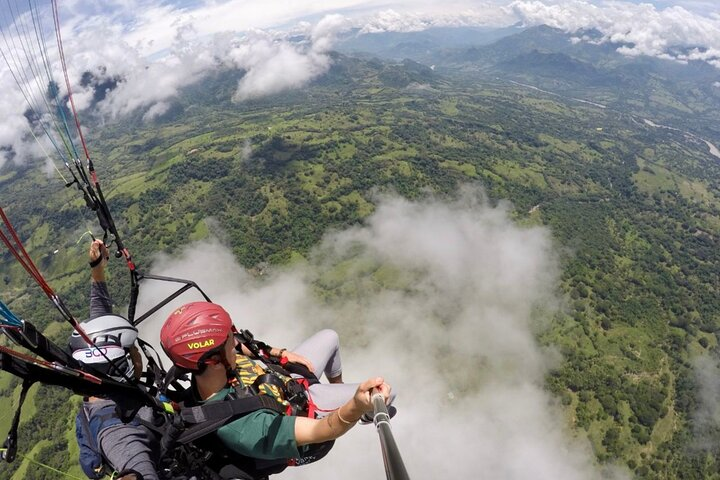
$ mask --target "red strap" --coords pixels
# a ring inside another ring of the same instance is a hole
[[[92,341],[82,329],[59,297],[55,293],[46,281],[33,262],[31,258],[25,249],[16,231],[3,210],[0,206],[0,219],[9,233],[9,238],[0,228],[0,238],[12,254],[41,288],[46,295],[53,303],[63,316],[74,328],[88,345],[94,345]]]
[[[0,229],[0,238],[12,254],[25,269],[35,280],[45,293],[50,298],[55,294],[42,276],[26,251],[15,230],[2,208],[0,206],[0,216],[7,230],[12,238],[12,242]]]
[[[130,271],[134,271],[136,267],[133,261],[132,260],[130,253],[127,248],[123,248],[122,253],[123,255],[126,260],[128,267]]]
[[[307,417],[314,419],[317,411],[319,410],[313,400],[309,390],[309,381],[305,378],[299,378],[294,380],[301,385],[302,385],[307,395],[308,401],[308,412]]]

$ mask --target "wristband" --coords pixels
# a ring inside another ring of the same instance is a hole
[[[347,425],[352,425],[357,422],[357,420],[353,422],[348,421],[343,418],[340,413],[340,409],[339,407],[336,411],[337,415],[341,422]]]
[[[89,262],[90,267],[93,268],[94,268],[100,264],[103,260],[103,256],[101,255],[100,255],[94,260]]]
[[[278,353],[277,358],[283,358],[283,352],[287,351],[287,349],[285,348],[281,348],[283,349],[280,349]]]

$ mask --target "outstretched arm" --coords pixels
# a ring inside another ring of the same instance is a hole
[[[340,437],[352,428],[364,413],[373,410],[371,394],[376,387],[387,403],[391,389],[390,385],[386,384],[381,376],[364,381],[358,388],[353,398],[329,415],[321,419],[311,419],[303,417],[296,418],[295,425],[295,438],[298,446],[309,444],[319,443]]]

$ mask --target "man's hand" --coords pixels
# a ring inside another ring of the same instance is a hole
[[[389,384],[385,383],[383,377],[376,377],[367,380],[358,386],[358,387],[352,401],[353,405],[353,409],[358,419],[363,413],[374,410],[371,398],[373,394],[380,393],[383,397],[386,404],[387,404],[391,391],[391,387]]]
[[[91,244],[89,249],[88,256],[91,267],[91,277],[94,282],[105,282],[105,266],[109,257],[107,249],[101,240],[94,240]]]
[[[337,409],[337,411],[321,419],[312,419],[305,417],[295,417],[295,439],[298,446],[317,443],[337,438],[351,429],[364,413],[373,410],[371,395],[374,389],[381,394],[387,403],[391,390],[390,385],[386,384],[381,376],[364,381],[358,388],[353,398]]]
[[[314,368],[312,362],[308,359],[301,355],[294,352],[288,351],[286,350],[281,352],[280,358],[286,358],[288,362],[293,363],[301,364],[308,368],[309,372],[314,372]]]
[[[92,263],[97,262],[98,258],[102,258],[102,260],[93,268],[102,267],[106,264],[109,257],[108,251],[104,244],[101,240],[94,240],[90,246],[88,257],[89,257],[89,262]]]

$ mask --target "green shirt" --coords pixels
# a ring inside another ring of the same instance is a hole
[[[300,457],[294,431],[296,417],[281,415],[271,410],[262,409],[248,414],[218,429],[217,434],[221,440],[228,448],[241,455],[253,458],[264,459],[287,459]],[[216,394],[207,401],[214,401],[223,400],[232,389],[226,388]]]

